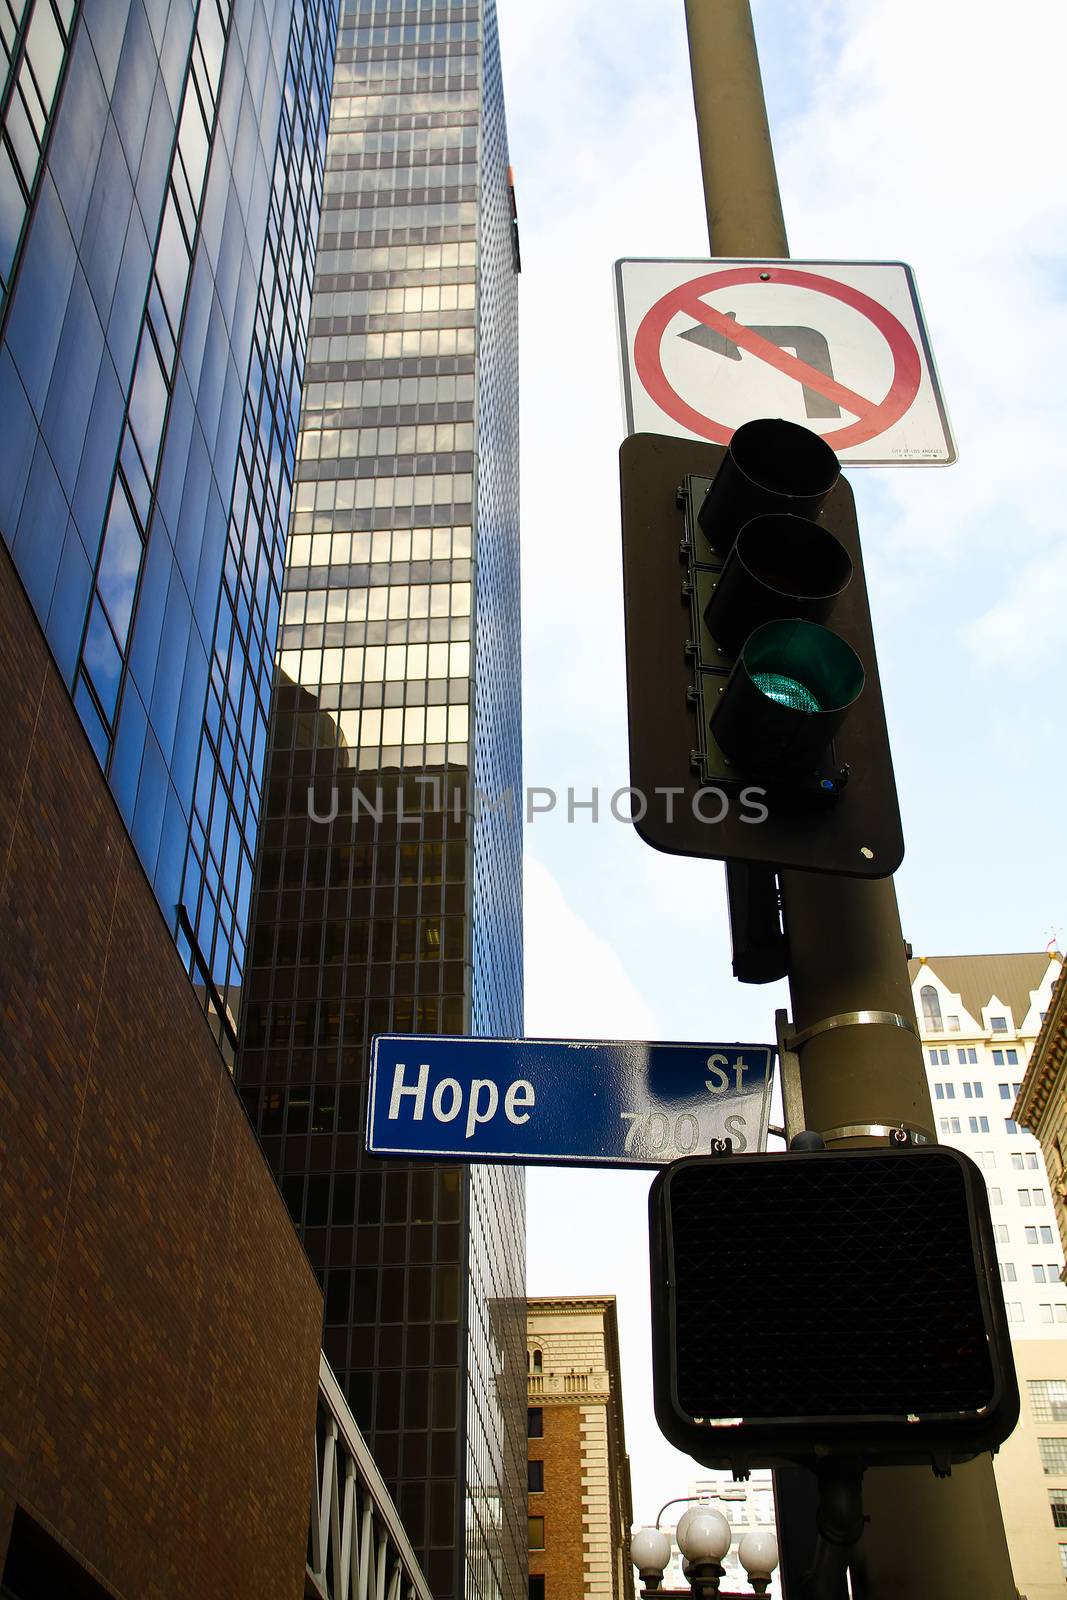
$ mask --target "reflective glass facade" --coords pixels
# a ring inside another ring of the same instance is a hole
[[[435,1597],[519,1598],[526,1586],[524,1208],[522,1171],[373,1162],[362,1151],[367,1049],[374,1032],[522,1033],[516,248],[493,0],[342,1],[262,833],[237,1076],[248,1109],[326,1292],[324,1346],[396,1500]]]
[[[334,0],[0,0],[0,415],[0,527],[150,880],[224,1044],[244,959],[304,355],[336,33]]]

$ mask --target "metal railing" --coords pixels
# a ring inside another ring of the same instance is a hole
[[[320,1600],[433,1600],[395,1506],[324,1355],[320,1354],[319,1403],[304,1596]]]

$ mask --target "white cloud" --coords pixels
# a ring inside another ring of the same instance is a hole
[[[1062,545],[1025,566],[1002,598],[963,629],[964,640],[975,659],[985,670],[1004,669],[1016,677],[1032,672],[1040,682],[1045,665],[1056,660],[1062,649],[1067,597],[1067,546]],[[1046,693],[1059,697],[1062,680],[1046,677]]]
[[[652,1012],[628,976],[617,951],[574,912],[548,868],[527,853],[524,872],[525,974],[525,1015],[527,1036],[554,1037],[652,1038]]]

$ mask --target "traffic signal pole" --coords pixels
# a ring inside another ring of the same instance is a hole
[[[934,1122],[920,1042],[914,1028],[912,995],[893,882],[786,871],[780,874],[792,1014],[792,1044],[797,1053],[806,1125],[821,1132],[829,1145],[846,1147],[885,1140],[875,1129],[904,1124],[934,1136]],[[939,1479],[925,1468],[881,1468],[866,1473],[863,1502],[869,1520],[860,1545],[863,1600],[928,1600],[931,1595],[966,1594],[969,1600],[1013,1600],[1016,1594],[990,1458],[985,1455]],[[788,248],[753,29],[749,0],[685,0],[693,85],[711,252],[722,257],[786,258]],[[788,1527],[782,1563],[792,1600],[802,1573],[790,1568]]]

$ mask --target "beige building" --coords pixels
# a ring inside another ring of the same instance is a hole
[[[1053,1006],[1052,995],[1063,968],[1062,956],[1056,952],[977,956],[924,957],[910,962],[915,1011],[923,1044],[938,1139],[965,1151],[985,1173],[1021,1397],[1021,1422],[993,1462],[1016,1585],[1025,1600],[1062,1600],[1067,1574],[1067,1291],[1062,1280],[1064,1252],[1042,1149],[1016,1103],[1029,1081],[1028,1062]],[[1062,1182],[1062,1167],[1052,1166],[1053,1179]]]
[[[1067,1252],[1067,1092],[1067,979],[1061,974],[1032,1053],[1015,1109],[1016,1120],[1034,1134],[1041,1146],[1052,1185],[1052,1195],[1061,1247]]]
[[[628,1537],[632,1516],[629,1461],[625,1445],[615,1297],[611,1296],[529,1298],[527,1316],[528,1376],[529,1600],[623,1600],[633,1593]]]

